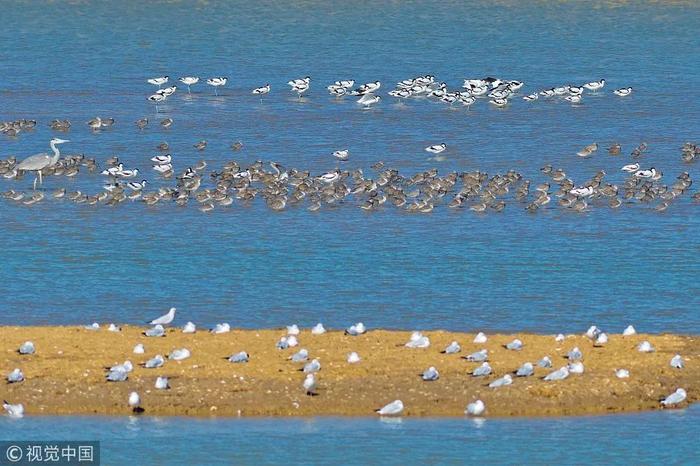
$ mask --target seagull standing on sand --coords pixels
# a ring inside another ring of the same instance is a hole
[[[176,308],[172,307],[167,313],[149,322],[150,325],[168,325],[173,321],[175,316]]]
[[[675,368],[680,369],[684,368],[684,363],[683,359],[680,354],[676,354],[671,360],[670,363],[671,367]]]
[[[487,339],[487,337],[483,332],[479,332],[475,337],[473,341],[473,343],[481,344],[486,343]]]
[[[381,416],[388,416],[397,415],[401,414],[404,409],[404,403],[400,400],[396,400],[392,402],[379,409],[374,411]]]
[[[483,362],[482,365],[473,370],[472,375],[472,376],[476,377],[480,377],[489,375],[492,373],[492,369],[488,362]]]
[[[132,409],[134,413],[140,413],[144,411],[144,410],[140,405],[141,401],[140,397],[138,393],[134,391],[130,393],[128,400],[128,404]]]
[[[682,388],[678,388],[674,393],[668,396],[660,402],[666,407],[667,407],[679,404],[686,400],[687,395],[686,391]]]
[[[34,343],[30,341],[27,341],[20,345],[20,346],[18,350],[19,354],[26,355],[34,354],[35,352],[35,347]]]
[[[24,415],[24,406],[21,404],[11,404],[5,400],[3,402],[3,409],[5,410],[9,417],[14,418],[22,418]]]
[[[485,410],[485,404],[480,400],[476,400],[476,401],[468,404],[465,413],[472,416],[480,416]]]
[[[326,329],[324,327],[322,323],[319,323],[315,325],[311,330],[312,335],[320,335],[326,333]]]
[[[312,396],[316,395],[317,381],[315,372],[307,374],[303,383],[303,387],[307,396]]]
[[[169,382],[168,378],[159,376],[156,380],[155,383],[155,388],[159,390],[165,390],[170,389]]]

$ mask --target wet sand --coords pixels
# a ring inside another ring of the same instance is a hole
[[[335,330],[319,336],[302,329],[297,349],[279,350],[274,346],[286,330],[236,330],[218,336],[199,329],[196,334],[182,334],[180,329],[168,329],[166,337],[149,338],[142,335],[143,328],[123,327],[121,332],[93,331],[77,327],[0,327],[0,370],[3,378],[16,367],[23,371],[26,381],[14,384],[0,383],[0,398],[25,405],[27,414],[92,414],[125,415],[132,413],[127,404],[128,393],[138,391],[146,415],[226,416],[304,416],[315,415],[372,416],[375,409],[397,398],[404,402],[406,416],[463,416],[466,404],[478,398],[486,403],[488,417],[590,414],[661,409],[659,399],[682,387],[688,391],[688,403],[700,398],[700,339],[695,336],[665,335],[611,335],[606,346],[594,349],[593,342],[583,335],[569,335],[563,343],[557,343],[552,335],[490,335],[487,344],[473,344],[474,334],[439,331],[423,331],[432,340],[429,349],[404,348],[411,332],[376,330],[353,338]],[[307,396],[302,388],[302,364],[291,363],[287,358],[302,347],[321,360],[317,396]],[[576,345],[584,354],[585,373],[557,382],[544,382],[541,377],[566,364],[565,354]],[[553,369],[535,368],[535,376],[524,378],[515,377],[512,385],[492,390],[487,383],[515,370],[527,360],[535,364],[546,354],[553,360]],[[461,357],[483,348],[488,349],[493,375],[476,378],[469,373],[481,363],[468,362]],[[193,356],[183,361],[167,360],[162,368],[148,370],[139,365],[157,354],[165,355],[177,348],[188,348]],[[135,367],[125,382],[107,383],[105,367],[131,360]],[[424,383],[418,375],[430,366],[438,367],[440,380]],[[232,364],[225,359],[238,351],[248,351],[250,363]],[[37,350],[35,355],[21,355],[16,351],[25,340],[34,341]],[[439,354],[454,339],[462,345],[462,353],[450,355]],[[154,383],[157,376],[169,376],[171,390],[155,390]],[[673,369],[668,362],[677,352],[685,358],[685,369]],[[635,345],[646,339],[657,349],[655,353],[639,353]],[[502,346],[517,337],[525,344],[521,351],[508,351]],[[358,351],[362,361],[352,365],[345,361],[349,352]],[[618,367],[630,370],[629,379],[618,379],[613,371]],[[136,343],[144,343],[146,354],[132,354]]]

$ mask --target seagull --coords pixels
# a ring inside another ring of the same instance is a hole
[[[306,362],[308,359],[309,354],[307,349],[302,348],[299,351],[288,358],[289,359],[293,362]]]
[[[288,347],[292,348],[298,346],[298,341],[296,336],[294,335],[288,335],[287,338],[287,343]]]
[[[347,335],[356,336],[366,333],[367,329],[366,331],[365,325],[361,322],[358,323],[347,328],[345,331],[346,336]]]
[[[571,361],[579,360],[583,359],[583,355],[581,351],[580,351],[578,347],[574,347],[572,350],[567,353],[567,358]]]
[[[186,85],[188,89],[188,94],[190,94],[191,93],[190,86],[197,84],[199,81],[199,77],[193,76],[185,76],[187,77],[183,77],[179,78],[179,81]]]
[[[550,368],[552,367],[552,363],[551,359],[547,356],[545,356],[536,364],[540,367],[545,368]]]
[[[166,377],[158,376],[155,382],[155,388],[159,390],[165,390],[170,389],[170,387],[168,377]]]
[[[555,337],[555,341],[558,342],[563,342],[565,340],[565,336],[564,335],[560,333]]]
[[[187,333],[187,334],[196,332],[196,327],[194,323],[189,321],[188,321],[183,328],[182,333]]]
[[[464,359],[465,359],[472,362],[480,362],[487,361],[488,359],[488,351],[487,349],[483,349],[481,350],[473,353],[469,355],[464,357]]]
[[[135,345],[133,349],[133,353],[136,354],[144,354],[145,352],[144,344],[140,343],[136,345]]]
[[[427,369],[421,374],[421,377],[423,381],[434,381],[439,379],[439,373],[435,367],[432,366]]]
[[[19,354],[26,355],[34,354],[36,350],[35,351],[35,346],[33,342],[29,341],[25,341],[27,342],[22,343],[19,348],[18,350]]]
[[[386,416],[397,415],[401,414],[404,409],[404,403],[400,400],[396,400],[392,402],[379,409],[374,411],[381,416]]]
[[[637,333],[635,328],[631,325],[627,325],[629,326],[625,328],[622,334],[624,335],[622,336],[631,336],[636,334]]]
[[[602,80],[590,82],[583,85],[583,87],[587,89],[592,91],[596,91],[601,89],[604,87],[605,83],[605,79],[600,79]]]
[[[582,362],[580,361],[576,361],[574,362],[569,364],[568,367],[570,373],[575,374],[580,374],[584,373],[584,366]]]
[[[594,346],[601,346],[605,345],[608,341],[608,337],[606,333],[600,333],[596,339],[594,343]]]
[[[159,325],[155,325],[144,332],[142,333],[148,337],[161,337],[165,336],[165,330],[162,325],[158,324]]]
[[[440,353],[445,354],[453,354],[458,353],[461,351],[461,347],[457,341],[453,341]]]
[[[269,83],[263,86],[253,89],[252,94],[256,95],[260,95],[261,103],[262,101],[262,96],[267,94],[271,91],[271,87]]]
[[[163,356],[159,354],[157,354],[157,355],[150,359],[145,363],[144,362],[144,367],[149,369],[162,367],[164,364],[165,360]]]
[[[166,84],[169,80],[169,76],[161,76],[163,77],[158,77],[147,79],[148,84],[156,85],[160,88],[163,84]]]
[[[516,370],[516,376],[521,377],[526,377],[530,376],[534,374],[534,367],[532,363],[528,362],[526,362]]]
[[[9,417],[14,418],[22,418],[24,415],[24,406],[21,404],[10,404],[7,400],[3,400],[3,409],[5,410]]]
[[[361,359],[357,352],[352,352],[348,354],[347,361],[348,363],[352,364],[360,362]]]
[[[634,173],[640,169],[640,165],[639,163],[635,163],[633,164],[629,164],[622,167],[621,170],[622,171],[630,173]]]
[[[18,383],[24,381],[24,375],[20,369],[16,367],[13,371],[8,374],[7,379],[8,383]]]
[[[124,370],[110,370],[107,375],[106,380],[109,382],[123,382],[127,380],[128,378],[128,372]]]
[[[288,339],[286,336],[284,336],[280,338],[280,339],[276,344],[276,348],[282,350],[287,349],[289,348]]]
[[[438,154],[446,150],[446,146],[447,147],[445,143],[440,143],[442,144],[432,145],[425,148],[425,151],[436,154]]]
[[[616,377],[621,379],[625,378],[629,378],[630,374],[630,373],[628,370],[624,369],[616,369],[615,372]]]
[[[179,361],[189,358],[191,356],[191,352],[187,349],[185,348],[181,348],[183,349],[178,349],[174,350],[168,355],[168,359]]]
[[[637,346],[637,350],[640,352],[648,353],[653,352],[655,351],[654,347],[647,341],[646,340],[642,342]]]
[[[428,337],[423,335],[419,332],[413,332],[408,342],[404,346],[408,348],[428,348],[430,345],[430,341]]]
[[[215,77],[207,79],[206,83],[209,85],[214,87],[215,91],[215,95],[219,96],[218,95],[218,87],[227,85],[226,84],[228,79],[227,77]]]
[[[481,344],[486,343],[487,339],[487,337],[483,332],[479,332],[475,337],[473,341],[473,343]]]
[[[311,333],[314,335],[320,335],[326,333],[326,329],[324,327],[322,323],[318,323],[311,329]]]
[[[472,375],[472,376],[477,377],[486,376],[491,374],[492,373],[492,369],[488,362],[483,362],[482,365],[473,370]]]
[[[227,323],[219,323],[215,325],[215,327],[211,331],[212,334],[221,334],[230,332],[230,325]]]
[[[306,364],[305,364],[303,368],[298,370],[305,372],[303,373],[314,373],[320,371],[321,367],[321,362],[317,359],[313,359],[312,361]]]
[[[171,307],[167,313],[149,322],[150,325],[167,325],[173,322],[175,316],[176,308]]]
[[[346,148],[345,150],[338,150],[333,152],[332,155],[336,158],[341,161],[347,161],[349,158],[349,152]]]
[[[687,396],[686,391],[682,388],[678,388],[674,393],[666,397],[666,398],[660,402],[666,407],[674,405],[679,404],[686,400]]]
[[[485,410],[485,404],[480,400],[476,400],[476,401],[468,404],[465,413],[472,416],[480,416]]]
[[[628,87],[619,89],[613,91],[614,94],[618,96],[623,97],[630,95],[632,92],[632,87]]]
[[[122,329],[113,323],[110,323],[107,330],[111,332],[120,332],[121,330]]]
[[[133,368],[133,364],[128,360],[127,359],[124,363],[115,365],[108,368],[110,372],[116,371],[120,371],[128,373],[132,372]]]
[[[569,370],[567,366],[565,366],[551,373],[544,377],[543,381],[555,381],[562,380],[566,379],[569,375]]]
[[[677,354],[671,359],[670,363],[671,367],[679,369],[684,368],[684,362],[681,356],[682,355]]]
[[[93,331],[96,331],[100,329],[100,325],[96,322],[93,323],[84,327],[85,329]]]
[[[381,97],[368,93],[363,95],[362,96],[357,102],[358,103],[365,106],[366,109],[370,108],[373,105],[377,103],[381,100]]]
[[[140,413],[144,411],[144,409],[140,407],[141,400],[139,394],[136,392],[131,392],[128,399],[128,404],[132,409],[134,413]]]
[[[513,381],[511,375],[507,374],[502,377],[491,382],[489,385],[490,388],[496,388],[504,386],[511,385]]]
[[[287,335],[299,335],[300,331],[298,325],[296,324],[292,324],[294,325],[287,326]]]
[[[246,363],[248,362],[250,357],[248,353],[244,351],[241,351],[237,353],[232,355],[228,358],[228,361],[234,363]]]
[[[315,373],[311,373],[306,375],[306,377],[303,383],[303,387],[307,395],[312,396],[316,395],[317,382]]]
[[[518,339],[515,339],[509,343],[505,345],[505,348],[509,350],[519,351],[522,349],[523,345],[522,341]]]

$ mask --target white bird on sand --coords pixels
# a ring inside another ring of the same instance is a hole
[[[113,323],[110,323],[107,330],[111,332],[120,332],[121,330],[122,329]]]
[[[421,376],[422,380],[427,381],[434,381],[439,379],[439,373],[435,367],[431,366],[422,373]]]
[[[684,368],[684,363],[683,359],[680,354],[677,354],[671,359],[670,364],[671,367],[679,369]]]
[[[485,410],[485,405],[482,400],[477,400],[473,402],[468,404],[465,413],[471,416],[480,416]]]
[[[232,355],[228,358],[228,361],[234,363],[246,363],[249,361],[250,357],[248,353],[244,351],[241,351],[237,353]]]
[[[637,350],[640,352],[648,353],[653,352],[656,350],[654,348],[647,340],[643,341],[637,346]]]
[[[287,338],[287,343],[288,347],[292,348],[298,346],[299,343],[297,337],[294,335],[288,335]]]
[[[312,396],[316,394],[317,383],[316,374],[314,373],[307,374],[303,383],[303,387],[307,395]]]
[[[133,353],[136,354],[144,354],[145,352],[144,344],[140,343],[136,345],[135,345],[133,349]]]
[[[192,93],[191,92],[190,86],[194,85],[198,83],[200,78],[195,76],[185,76],[187,77],[183,77],[179,78],[179,81],[186,85],[188,89],[188,93]]]
[[[486,343],[487,339],[488,339],[486,335],[482,332],[479,332],[475,337],[473,341],[473,343],[481,344]]]
[[[360,362],[361,359],[358,353],[356,352],[352,352],[348,354],[347,361],[348,363],[353,364]]]
[[[276,344],[276,348],[281,350],[288,349],[289,347],[288,341],[288,337],[286,336],[282,336],[278,341]]]
[[[457,341],[453,341],[440,353],[447,354],[453,354],[458,353],[461,351],[461,347]]]
[[[187,334],[196,332],[196,326],[193,322],[189,321],[185,324],[185,325],[182,330],[182,333],[186,333]]]
[[[191,352],[187,349],[185,348],[181,348],[183,349],[176,349],[171,352],[168,356],[168,359],[179,361],[189,358],[191,356]]]
[[[606,333],[600,333],[596,339],[594,343],[594,346],[602,346],[608,343],[608,337]]]
[[[601,332],[601,331],[597,326],[593,325],[589,327],[590,328],[586,331],[585,336],[586,336],[590,339],[595,339]]]
[[[225,86],[227,82],[228,78],[226,77],[215,77],[207,79],[206,83],[209,85],[214,87],[215,91],[215,95],[219,96],[218,95],[218,87]]]
[[[83,327],[88,330],[96,331],[100,329],[100,327],[99,323],[95,322],[91,324]]]
[[[492,373],[492,369],[488,362],[483,362],[482,365],[476,368],[472,371],[472,376],[476,377],[480,377],[489,375]]]
[[[567,358],[571,361],[580,360],[584,357],[583,356],[582,352],[580,351],[578,347],[574,347],[572,350],[567,353]]]
[[[287,335],[298,335],[300,334],[300,330],[297,324],[292,324],[294,325],[287,326]]]
[[[379,409],[375,410],[380,416],[387,416],[398,415],[402,413],[404,409],[404,403],[400,400],[396,400],[392,402]]]
[[[169,382],[169,381],[167,377],[158,376],[155,382],[155,388],[159,390],[165,390],[170,389]]]
[[[326,329],[324,327],[322,323],[318,323],[311,329],[311,333],[314,335],[320,335],[326,333]]]
[[[33,187],[36,190],[37,179],[39,184],[43,184],[42,171],[44,168],[54,166],[60,157],[60,152],[56,145],[65,143],[70,141],[58,138],[52,138],[49,144],[53,152],[53,157],[46,153],[41,153],[28,157],[18,164],[16,168],[20,171],[36,171],[37,175],[34,180]]]
[[[110,370],[107,375],[105,379],[109,382],[123,382],[127,380],[128,378],[128,372],[124,370]]]
[[[584,366],[582,362],[580,361],[574,361],[568,365],[569,372],[573,374],[580,374],[584,373]]]
[[[675,405],[681,403],[686,400],[687,396],[686,391],[682,388],[678,388],[674,393],[668,396],[660,402],[666,407]]]
[[[160,87],[164,84],[166,84],[169,80],[169,76],[161,76],[163,77],[158,77],[147,79],[148,84],[156,85]]]
[[[629,326],[625,328],[622,334],[624,336],[631,336],[636,334],[637,333],[635,328],[631,325],[627,325]]]
[[[227,323],[218,323],[211,331],[211,333],[216,334],[221,334],[230,332],[230,325]]]
[[[129,407],[131,407],[134,413],[139,413],[145,411],[140,407],[141,401],[140,397],[138,393],[134,391],[135,392],[131,392],[128,398],[128,403]]]
[[[629,378],[630,374],[630,373],[628,370],[624,369],[616,369],[615,372],[616,377],[621,379],[625,378]]]
[[[308,360],[309,354],[308,350],[304,348],[303,348],[299,350],[299,351],[288,358],[290,360],[293,362],[305,362]]]
[[[559,343],[564,341],[565,340],[565,336],[564,335],[560,333],[555,337],[555,341]]]
[[[491,382],[489,385],[490,388],[496,388],[504,386],[510,385],[513,383],[512,376],[509,374],[505,374],[504,376]]]
[[[35,347],[34,343],[30,341],[25,341],[27,342],[22,343],[19,348],[18,350],[19,354],[26,355],[34,354],[36,350]]]
[[[441,143],[441,144],[432,145],[425,148],[425,151],[436,154],[438,154],[446,150],[446,146],[447,147],[445,143]]]
[[[12,404],[5,400],[3,402],[3,408],[9,417],[14,418],[22,418],[24,415],[24,408],[23,404]]]
[[[367,331],[365,326],[362,322],[358,322],[357,324],[352,325],[345,330],[345,334],[347,335],[356,336],[363,334]]]
[[[408,342],[404,346],[408,348],[428,348],[430,345],[430,341],[428,337],[423,335],[419,332],[414,332]]]
[[[516,376],[521,377],[526,377],[530,376],[534,374],[534,367],[532,363],[528,362],[526,362],[518,368],[516,372]]]
[[[464,359],[465,359],[472,362],[480,362],[487,361],[488,359],[488,351],[487,349],[483,349],[478,351],[464,357]]]
[[[175,316],[176,308],[171,307],[167,313],[149,322],[150,325],[168,325],[173,321]]]
[[[7,378],[7,382],[10,383],[18,383],[24,381],[24,375],[20,369],[16,367],[13,371],[8,374]]]
[[[318,359],[314,359],[306,364],[305,364],[303,368],[298,370],[305,372],[303,373],[313,373],[317,372],[321,370],[321,364],[319,360]]]
[[[162,337],[165,335],[165,331],[163,326],[159,324],[158,324],[153,327],[149,329],[147,329],[144,333],[145,336],[150,337]]]
[[[545,356],[536,364],[540,367],[545,368],[551,368],[552,366],[552,362],[549,356]]]
[[[126,360],[124,363],[115,365],[108,368],[109,371],[119,371],[126,372],[128,373],[133,371],[133,365],[130,360]]]
[[[522,349],[523,345],[522,341],[518,339],[514,339],[514,340],[505,345],[505,348],[509,350],[519,351]]]
[[[546,376],[545,376],[543,380],[546,381],[555,381],[562,380],[566,379],[569,375],[569,370],[567,366],[563,367],[550,373]]]
[[[149,369],[162,367],[164,364],[165,360],[162,355],[158,354],[157,355],[147,361],[144,365],[145,368],[149,368]]]

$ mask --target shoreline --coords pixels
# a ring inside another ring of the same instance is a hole
[[[700,336],[664,334],[611,335],[604,347],[594,347],[592,340],[582,335],[567,335],[565,342],[556,342],[553,335],[527,334],[492,334],[484,344],[472,343],[475,333],[423,331],[432,344],[427,348],[405,348],[411,331],[371,330],[361,336],[348,336],[337,330],[315,336],[306,328],[298,335],[299,347],[281,350],[274,346],[287,329],[241,330],[215,335],[203,330],[184,335],[179,328],[168,328],[165,337],[144,337],[144,327],[123,326],[121,332],[108,332],[105,326],[97,331],[72,326],[22,327],[2,326],[0,332],[2,347],[0,366],[3,378],[16,367],[21,369],[26,379],[21,383],[1,383],[0,398],[25,405],[26,415],[132,415],[127,402],[130,391],[139,392],[144,415],[203,417],[376,417],[374,410],[398,398],[406,405],[402,416],[437,417],[462,417],[467,404],[479,398],[486,404],[485,417],[541,417],[629,412],[662,409],[659,400],[682,386],[689,395],[681,407],[698,400],[700,377]],[[286,359],[301,348],[307,348],[311,358],[321,359],[317,396],[307,396],[302,386],[305,374],[297,370],[304,365]],[[576,345],[583,351],[584,374],[571,374],[566,380],[546,382],[541,377],[567,364],[566,355]],[[472,377],[470,372],[481,364],[461,358],[485,347],[494,373],[485,377]],[[526,361],[536,364],[533,377],[513,377],[512,385],[490,389],[487,384],[514,371]],[[125,382],[107,382],[105,368],[129,360],[135,365]],[[139,365],[158,353],[167,358],[162,368],[147,369]],[[166,355],[179,347],[190,349],[191,357],[181,361],[168,360]],[[425,383],[419,375],[430,366],[438,367],[440,379]],[[29,339],[37,345],[35,355],[18,355],[19,345]],[[249,363],[231,363],[225,358],[241,350],[250,353]],[[170,378],[170,390],[156,390],[153,384],[159,375]],[[463,347],[459,354],[439,353],[454,339]],[[684,357],[685,369],[673,369],[668,362],[677,353]],[[502,347],[516,337],[523,341],[523,350],[515,351]],[[636,345],[647,339],[656,350],[651,353],[637,352]],[[536,363],[547,354],[554,364],[551,369],[537,367]],[[352,350],[361,356],[360,363],[350,364],[345,360]],[[618,379],[613,370],[622,368],[630,370],[630,378]],[[132,353],[137,342],[145,345],[145,354]]]

